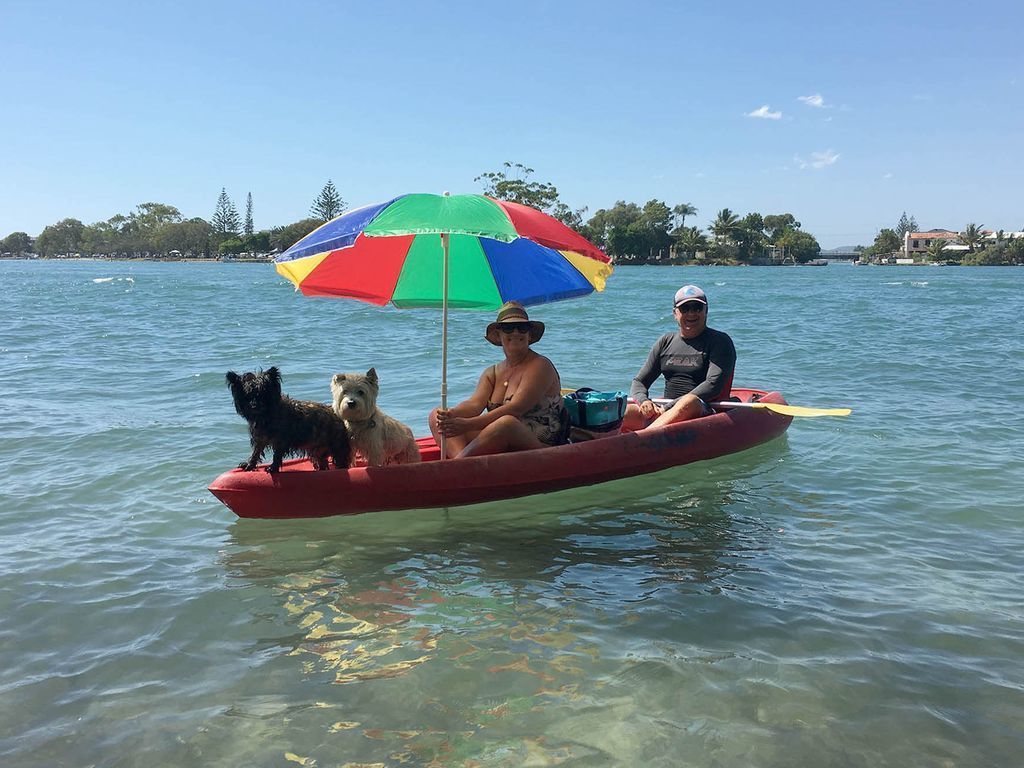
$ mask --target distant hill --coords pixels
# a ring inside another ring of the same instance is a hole
[[[850,252],[854,250],[858,246],[851,245],[849,246],[843,246],[831,249],[824,249],[820,251],[820,255],[824,257],[831,253]]]

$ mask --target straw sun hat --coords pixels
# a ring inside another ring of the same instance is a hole
[[[529,338],[529,343],[532,344],[540,340],[544,333],[545,326],[542,322],[529,320],[526,309],[517,302],[507,302],[499,310],[496,321],[488,325],[484,337],[493,345],[500,346],[499,325],[505,323],[529,323],[530,327]]]

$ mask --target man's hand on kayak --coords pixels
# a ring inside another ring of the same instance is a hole
[[[641,414],[645,419],[650,419],[659,414],[664,410],[658,406],[651,400],[646,400],[639,406]]]

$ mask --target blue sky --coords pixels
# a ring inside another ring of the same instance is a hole
[[[210,217],[222,186],[242,212],[247,192],[253,194],[255,226],[261,229],[301,219],[328,177],[352,207],[406,192],[479,192],[475,177],[510,160],[535,168],[535,179],[555,183],[565,203],[594,211],[622,199],[639,203],[654,198],[698,207],[694,223],[705,226],[723,206],[736,212],[793,213],[824,247],[869,243],[880,228],[894,225],[905,209],[923,227],[963,227],[969,222],[1010,230],[1024,230],[1024,3],[859,3],[669,2],[369,3],[331,2],[0,2],[0,238],[15,230],[34,234],[67,215],[91,224],[151,201],[176,205],[184,215]]]

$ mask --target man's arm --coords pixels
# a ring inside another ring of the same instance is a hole
[[[661,374],[660,358],[662,347],[662,339],[658,339],[652,347],[644,364],[632,381],[630,392],[630,396],[636,404],[641,404],[651,399],[649,393],[649,388],[658,378]]]

